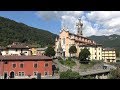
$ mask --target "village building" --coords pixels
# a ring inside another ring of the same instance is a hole
[[[116,52],[114,48],[103,48],[102,51],[102,58],[105,62],[109,63],[112,62],[116,62]]]
[[[16,42],[12,43],[12,44],[5,47],[0,47],[0,54],[3,55],[12,55],[10,56],[15,55],[20,55],[18,56],[23,55],[27,55],[25,56],[32,55],[45,55],[45,51],[47,48],[48,47],[38,48],[37,46],[33,45],[27,45],[23,43]]]
[[[45,55],[45,51],[47,48],[48,47],[41,48],[35,47],[37,48],[33,47],[30,49],[32,53],[32,55]]]
[[[48,48],[46,47],[44,48],[37,48],[37,55],[45,55],[45,50]]]
[[[0,77],[5,79],[6,77],[6,79],[10,78],[17,79],[37,78],[37,73],[40,73],[41,75],[41,77],[50,76],[52,76],[52,59],[50,57],[44,56],[2,56],[1,54],[0,59]]]
[[[1,54],[4,55],[31,55],[31,51],[30,50],[29,51],[30,47],[24,44],[18,43],[19,42],[14,42],[13,44],[6,46],[8,47],[1,48]]]

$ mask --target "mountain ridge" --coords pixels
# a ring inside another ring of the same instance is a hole
[[[104,36],[94,36],[96,35],[88,37],[96,42],[96,43],[101,44],[102,44],[103,48],[110,47],[111,48],[115,48],[116,50],[117,55],[119,55],[120,49],[120,35],[114,34],[112,35],[106,36],[102,35]]]
[[[34,44],[38,45],[42,47],[43,46],[50,45],[54,45],[55,41],[55,39],[58,35],[57,34],[53,34],[53,33],[46,30],[36,28],[32,27],[20,22],[17,22],[13,20],[3,17],[0,16],[0,37],[1,35],[0,40],[0,44],[1,46],[5,46],[14,42],[22,42],[30,44]]]

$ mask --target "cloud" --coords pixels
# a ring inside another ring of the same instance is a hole
[[[82,19],[83,25],[83,35],[86,36],[96,35],[101,36],[99,35],[104,35],[119,34],[120,36],[120,11],[93,11],[89,12],[83,11],[39,11],[35,14],[41,18],[47,21],[52,20],[60,20],[61,24],[61,27],[66,26],[70,32],[75,33],[77,32],[76,23],[78,18],[80,17]]]
[[[41,18],[47,21],[52,20],[60,20],[61,22],[61,27],[65,26],[66,27],[68,28],[70,32],[75,33],[76,33],[76,29],[75,24],[78,18],[81,17],[84,12],[82,11],[38,11],[36,14]]]
[[[96,22],[95,23],[100,25],[101,27],[105,27],[103,29],[99,29],[97,26],[96,30],[97,29],[96,31],[98,32],[94,35],[104,35],[119,34],[120,36],[120,12],[118,11],[96,11],[88,13],[87,12],[86,16],[88,19],[89,20],[92,22]]]

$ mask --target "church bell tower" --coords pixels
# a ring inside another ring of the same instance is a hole
[[[80,22],[76,23],[77,29],[77,35],[82,36],[83,35],[82,31],[83,23],[82,23],[80,18],[77,20]]]

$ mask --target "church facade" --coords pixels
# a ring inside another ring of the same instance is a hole
[[[70,33],[66,28],[63,28],[60,33],[59,36],[59,38],[56,38],[55,43],[55,45],[56,57],[61,56],[66,57],[70,57],[69,49],[72,45],[76,46],[77,50],[77,52],[74,56],[78,57],[81,50],[85,48],[86,48],[90,51],[91,55],[90,56],[90,60],[102,60],[102,45],[99,45],[94,41],[86,37],[84,37],[82,31],[83,23],[81,23],[81,19],[77,19],[80,21],[76,24],[77,28],[77,34]]]

